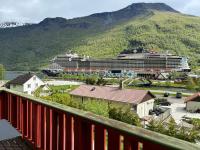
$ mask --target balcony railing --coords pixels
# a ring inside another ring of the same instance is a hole
[[[140,149],[147,150],[169,150],[173,149],[188,150],[200,150],[200,147],[194,144],[153,132],[147,130],[110,119],[95,115],[94,114],[76,109],[52,102],[34,98],[21,93],[2,88],[0,91],[0,119],[6,119],[21,133],[23,138],[31,143],[34,149],[55,150],[126,150],[136,150]]]

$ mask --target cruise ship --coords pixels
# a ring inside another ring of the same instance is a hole
[[[106,75],[113,74],[127,75],[130,74],[136,74],[139,76],[151,75],[153,76],[159,73],[163,73],[163,72],[167,73],[175,71],[184,72],[190,72],[191,70],[188,64],[188,58],[174,55],[166,53],[167,54],[161,54],[156,52],[140,49],[134,50],[136,49],[133,50],[125,51],[119,54],[117,58],[111,59],[112,58],[98,59],[94,59],[87,56],[81,57],[76,54],[70,54],[60,55],[56,57],[52,60],[52,63],[47,70],[56,72],[60,72],[61,71],[67,73],[84,73],[88,74],[97,73]]]

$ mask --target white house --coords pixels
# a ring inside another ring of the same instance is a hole
[[[70,92],[70,95],[81,98],[83,100],[91,99],[106,100],[112,102],[121,104],[125,105],[129,105],[132,106],[133,110],[137,113],[140,118],[142,118],[149,115],[149,110],[153,110],[154,104],[154,99],[155,97],[151,92],[143,90],[126,89],[122,89],[117,87],[95,86],[91,85],[80,85],[78,88]]]
[[[10,81],[6,84],[6,87],[12,90],[13,90],[26,93],[32,95],[36,89],[37,89],[41,86],[45,84],[40,78],[35,75],[31,73],[26,73],[28,74],[21,75],[14,79]]]
[[[186,110],[190,112],[195,112],[200,111],[200,92],[198,93],[197,93],[189,97],[185,100],[186,106]]]

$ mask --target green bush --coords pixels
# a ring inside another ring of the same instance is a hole
[[[104,78],[99,78],[96,83],[98,85],[106,85],[107,84],[107,80],[103,79]]]
[[[109,118],[115,119],[116,120],[124,122],[132,125],[141,126],[139,117],[138,116],[138,115],[129,109],[123,110],[123,107],[119,108],[117,108],[113,107],[115,108],[110,108],[109,113]]]
[[[109,117],[108,110],[109,108],[108,103],[107,101],[99,100],[87,100],[83,102],[84,108],[84,110],[86,110],[94,113],[105,117]]]
[[[86,84],[95,85],[97,83],[97,79],[95,78],[90,77],[92,78],[87,78],[86,80]]]
[[[189,129],[187,129],[183,127],[179,128],[175,122],[174,119],[171,119],[167,125],[164,125],[160,122],[156,122],[158,121],[153,120],[147,125],[147,129],[157,132],[167,135],[177,138],[187,141],[195,143],[198,140],[200,140],[200,131],[195,128]]]

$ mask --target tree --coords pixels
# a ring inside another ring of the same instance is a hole
[[[3,80],[4,78],[5,73],[5,69],[3,65],[1,63],[0,65],[0,80]]]

